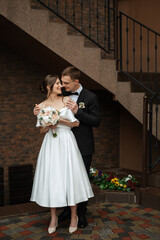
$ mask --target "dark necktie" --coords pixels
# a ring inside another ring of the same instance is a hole
[[[78,92],[68,92],[69,95],[78,95]]]
[[[78,95],[78,92],[65,91],[65,88],[60,89],[62,90],[62,95],[64,96],[77,95]]]

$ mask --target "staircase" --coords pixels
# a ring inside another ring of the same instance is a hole
[[[121,105],[125,107],[139,122],[143,123],[143,98],[145,94],[142,88],[140,89],[128,78],[123,74],[117,72],[116,65],[116,61],[113,56],[113,53],[108,54],[94,44],[81,34],[73,29],[61,20],[52,14],[45,8],[41,5],[37,4],[37,1],[25,0],[16,0],[12,1],[8,0],[0,0],[0,14],[3,18],[12,23],[18,28],[22,30],[51,51],[54,54],[60,59],[65,60],[69,65],[73,65],[90,78],[102,86],[114,95],[115,100],[119,101]],[[153,135],[156,136],[156,129],[153,124]],[[150,186],[153,180],[153,176],[150,174]],[[157,134],[157,137],[160,141],[160,130]],[[153,121],[155,125],[155,112],[153,115]],[[147,196],[147,192],[143,192],[143,196]],[[158,174],[154,176],[156,179],[160,176]],[[160,119],[160,112],[158,112],[158,119]],[[148,198],[143,197],[144,201]],[[153,108],[157,107],[153,104]],[[138,73],[137,74],[137,78],[139,78]],[[152,73],[150,77],[152,78]]]
[[[68,35],[67,24],[55,22],[51,22],[49,19],[49,11],[42,9],[32,9],[29,0],[19,1],[21,0],[8,1],[10,0],[0,0],[0,14],[30,35],[66,61],[80,69],[84,73],[97,82],[105,88],[110,92],[115,95],[116,100],[120,102],[128,111],[142,123],[143,110],[143,99],[144,93],[131,93],[130,88],[130,82],[117,82],[116,60],[108,59],[101,59],[101,50],[98,48],[84,47],[84,36]]]
[[[113,40],[114,36],[113,24],[114,24],[113,16],[111,16],[112,21],[111,30],[111,47],[107,49],[107,52],[104,52],[104,47],[100,48],[96,47],[94,43],[88,40],[88,38],[83,36],[79,31],[74,29],[54,14],[53,14],[45,7],[36,0],[22,0],[24,1],[16,0],[12,1],[8,0],[0,0],[0,14],[6,19],[15,24],[17,28],[21,29],[30,36],[31,36],[44,46],[48,48],[54,55],[56,55],[59,63],[63,58],[70,65],[74,65],[86,75],[102,86],[114,95],[114,99],[120,102],[139,122],[143,123],[143,102],[144,90],[131,80],[132,74],[127,79],[126,75],[120,72],[118,73],[116,69],[116,61],[113,56],[113,52],[109,51],[112,48],[114,48]],[[67,20],[72,22],[72,14],[68,12],[72,10],[75,17],[74,10],[70,5],[69,10],[65,10],[62,4],[63,8],[58,10],[67,16]],[[160,139],[160,131],[156,132],[156,114],[154,111],[153,116],[153,135]],[[47,5],[50,2],[54,3],[53,9],[60,7],[57,3],[61,1],[49,1],[43,0],[42,2]],[[130,66],[129,61],[134,63],[134,59],[130,61],[128,54],[125,62],[127,62],[127,71]],[[91,29],[89,34],[96,37],[96,32]],[[128,31],[130,24],[126,28],[126,37],[128,40]],[[138,80],[140,79],[140,73],[135,73]],[[147,74],[143,73],[145,81],[148,79]],[[120,47],[128,49],[122,42]],[[157,112],[158,118],[160,120],[160,111]],[[79,20],[75,19],[75,21],[80,25]],[[103,40],[99,37],[100,45]],[[150,74],[150,78],[152,78],[154,74]],[[89,6],[82,6],[87,8],[87,12]],[[86,11],[84,13],[83,19],[85,17]],[[84,31],[86,34],[85,26],[84,24]],[[157,105],[153,105],[154,110]],[[103,8],[100,10],[102,15]],[[113,0],[111,6],[113,9]],[[143,65],[141,64],[140,72]],[[107,54],[108,51],[111,54]],[[123,60],[124,56],[121,61]]]

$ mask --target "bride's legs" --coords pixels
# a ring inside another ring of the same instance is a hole
[[[70,227],[76,227],[77,225],[77,205],[73,206],[70,206],[71,210],[71,220]]]
[[[56,208],[52,208],[50,209],[51,211],[51,221],[49,226],[50,228],[54,228],[56,225],[57,218],[56,213]]]

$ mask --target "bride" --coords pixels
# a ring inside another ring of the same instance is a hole
[[[72,233],[77,230],[78,219],[76,211],[77,209],[77,204],[81,202],[86,201],[93,196],[92,190],[84,164],[74,136],[71,130],[72,127],[79,127],[79,121],[74,116],[71,110],[66,107],[66,103],[69,97],[61,97],[61,84],[57,75],[47,75],[43,81],[42,86],[42,91],[47,93],[47,99],[38,105],[41,110],[48,107],[52,107],[59,111],[60,118],[57,124],[53,126],[41,127],[38,117],[36,126],[40,128],[40,133],[45,134],[38,157],[35,173],[31,197],[31,200],[44,207],[50,207],[51,211],[51,221],[48,230],[50,234],[56,231],[58,224],[58,218],[56,215],[56,208],[59,207],[70,206],[71,210],[71,220],[69,228],[69,232]],[[55,129],[57,136],[53,138],[52,130]]]

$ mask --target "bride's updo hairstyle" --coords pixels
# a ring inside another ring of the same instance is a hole
[[[40,89],[42,93],[50,94],[49,93],[47,87],[48,86],[50,86],[50,92],[51,92],[56,81],[59,77],[56,75],[47,75],[44,79],[41,85],[40,84]]]

